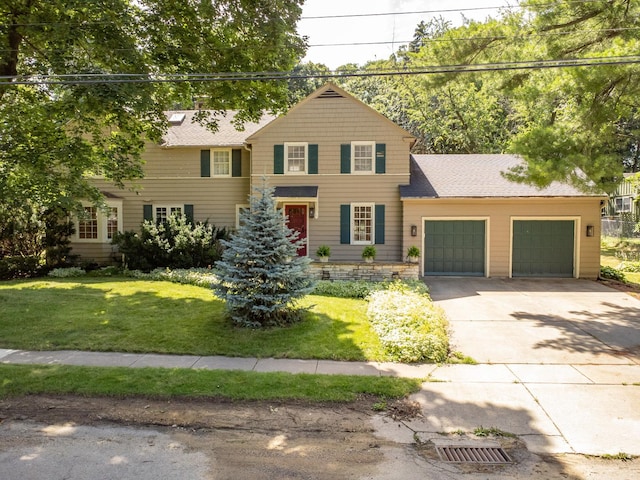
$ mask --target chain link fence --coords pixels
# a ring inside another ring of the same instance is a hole
[[[602,219],[602,237],[612,237],[622,239],[640,238],[640,225],[636,220],[621,218],[615,218],[611,219]]]

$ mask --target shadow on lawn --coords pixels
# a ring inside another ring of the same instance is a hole
[[[237,327],[227,317],[223,302],[215,298],[210,290],[192,286],[130,279],[95,278],[77,279],[47,279],[15,283],[15,288],[5,286],[0,292],[0,301],[3,306],[0,316],[0,348],[10,348],[34,350],[60,350],[71,349],[95,351],[108,351],[260,357],[365,360],[366,354],[353,338],[359,326],[342,318],[341,303],[349,300],[335,300],[335,306],[306,314],[304,321],[287,327],[254,330]]]

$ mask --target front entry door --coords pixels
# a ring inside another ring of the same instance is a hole
[[[298,256],[307,256],[307,205],[285,205],[285,214],[287,217],[287,226],[293,230],[299,232],[298,239],[304,240],[304,245],[298,249]]]

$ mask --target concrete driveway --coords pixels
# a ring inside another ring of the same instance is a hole
[[[438,432],[472,431],[479,426],[491,426],[520,435],[531,451],[551,453],[615,454],[619,451],[640,456],[640,300],[594,282],[571,279],[502,279],[435,277],[426,279],[433,299],[447,313],[452,329],[452,348],[476,360],[478,365],[441,365],[431,371],[431,378],[443,383],[427,382],[414,398],[423,406],[424,418],[414,429],[429,438]]]
[[[592,281],[569,279],[512,279],[435,277],[427,279],[433,300],[445,310],[451,323],[453,348],[482,363],[616,365],[640,364],[640,300]]]

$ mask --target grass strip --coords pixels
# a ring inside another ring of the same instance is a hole
[[[352,401],[362,394],[369,394],[389,398],[401,398],[419,390],[422,381],[418,379],[387,377],[248,372],[242,371],[147,368],[133,369],[125,367],[94,367],[38,365],[0,365],[0,398],[32,394],[68,394],[114,396],[210,397],[222,397],[237,400],[277,400],[333,401],[346,402]]]

